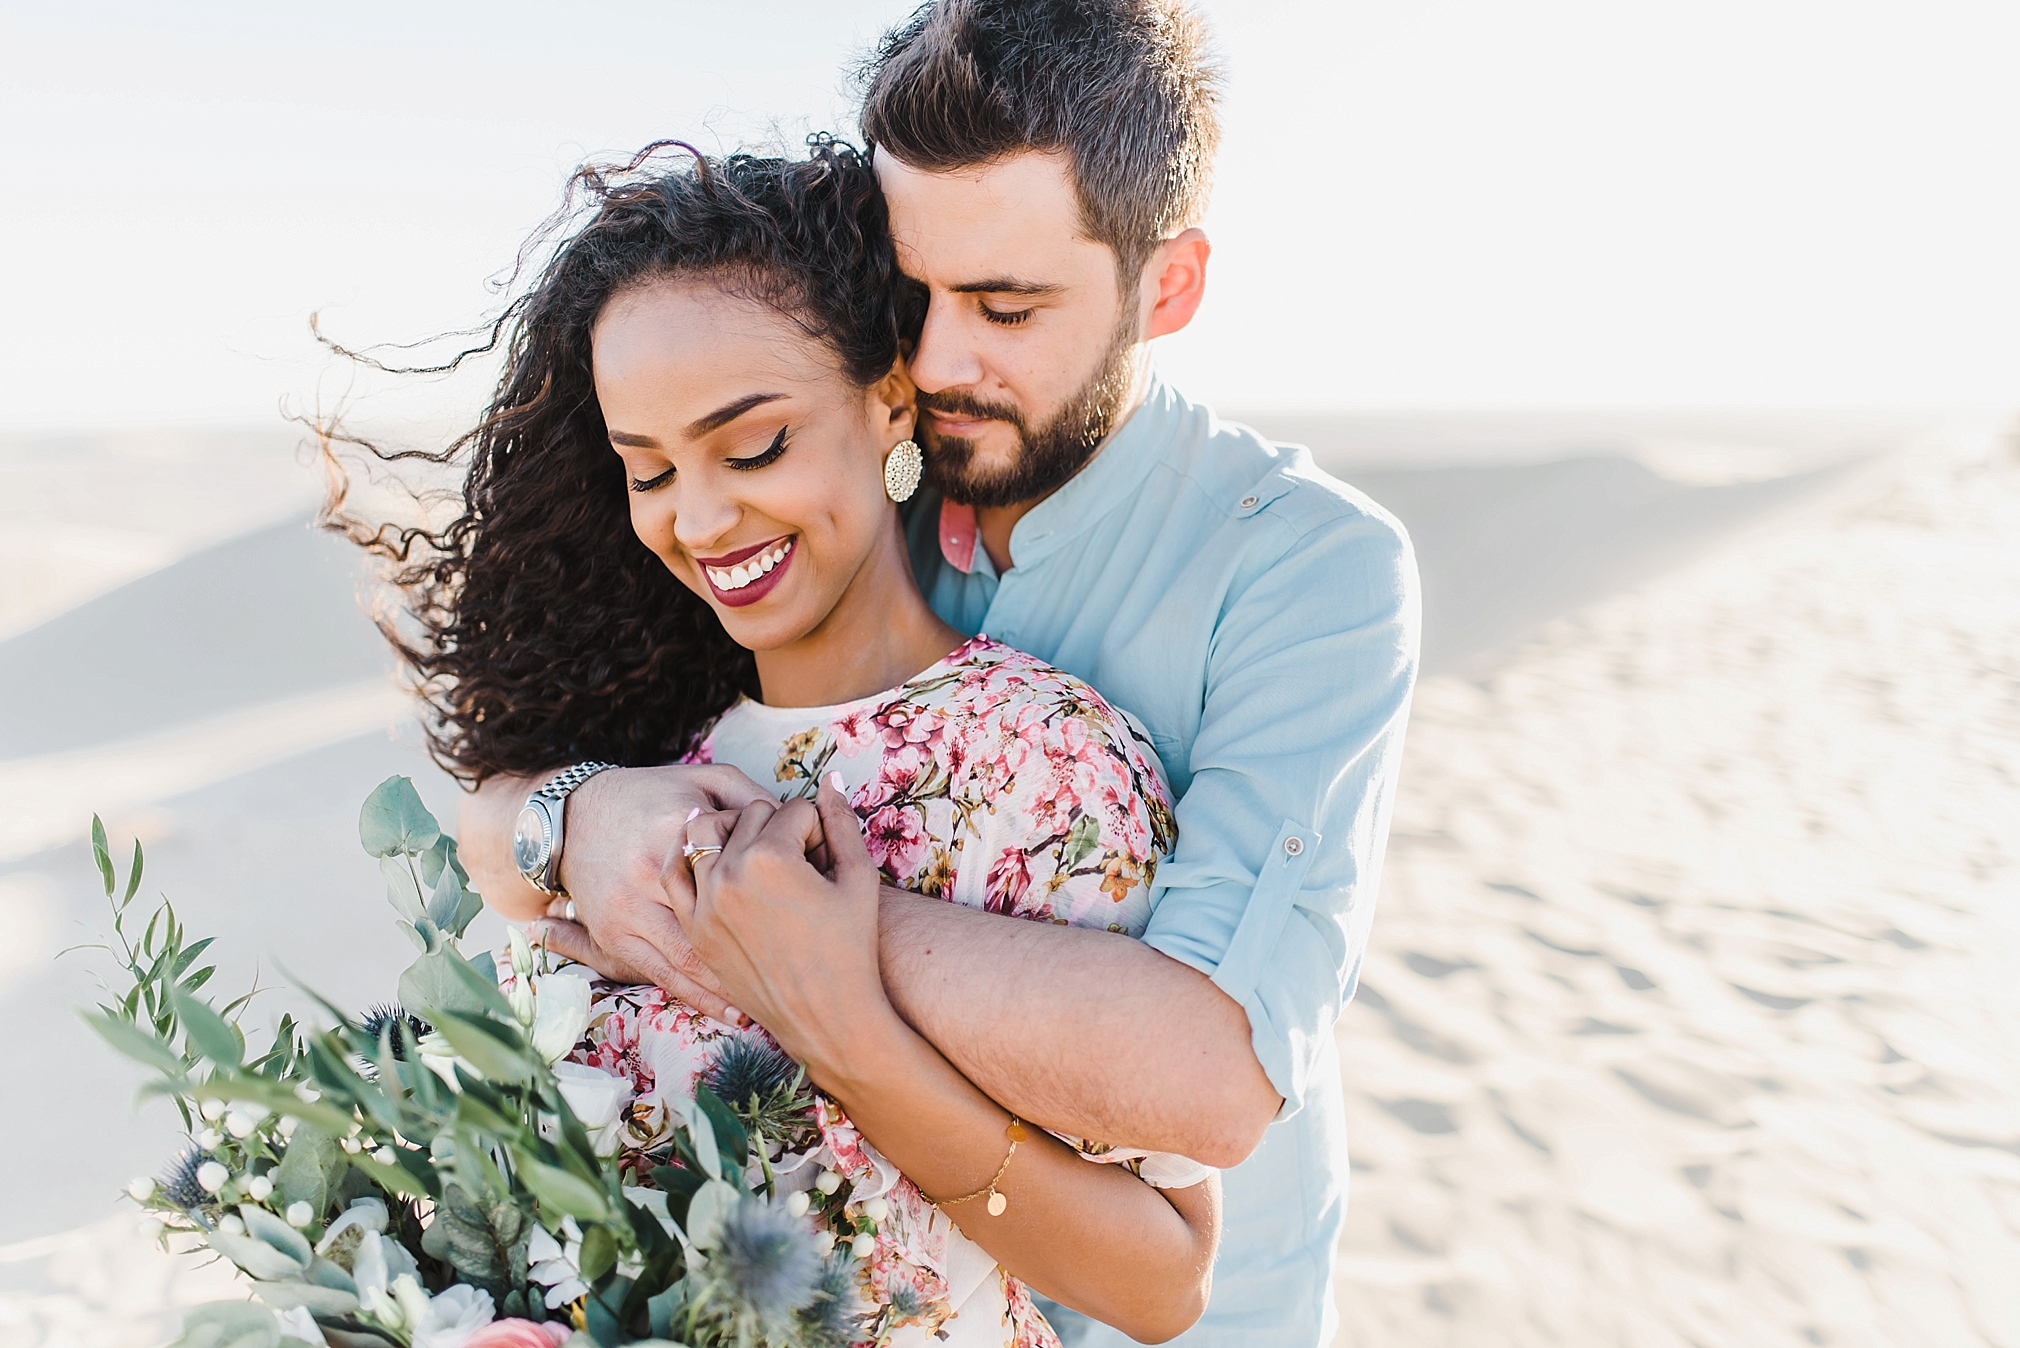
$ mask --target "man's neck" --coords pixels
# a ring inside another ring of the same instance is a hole
[[[1011,570],[1014,564],[1009,543],[1015,526],[1022,518],[1059,488],[1045,494],[1003,506],[977,507],[975,512],[978,541],[986,552],[997,574],[1001,575]],[[1106,447],[1146,399],[1151,379],[1147,343],[1139,347],[1129,395],[1112,428],[1076,473],[1083,472]]]

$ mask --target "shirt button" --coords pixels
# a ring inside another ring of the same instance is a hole
[[[1299,856],[1304,849],[1304,844],[1301,838],[1295,835],[1286,839],[1283,845],[1286,853],[1291,856]]]
[[[1250,495],[1243,498],[1240,502],[1240,508],[1245,510],[1254,508],[1258,503],[1259,497]]]

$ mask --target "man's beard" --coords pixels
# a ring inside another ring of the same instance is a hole
[[[957,390],[918,394],[922,423],[927,429],[926,478],[944,497],[956,503],[979,507],[1001,507],[1042,498],[1064,484],[1084,466],[1117,423],[1134,384],[1137,314],[1128,308],[1092,376],[1047,423],[1033,431],[1020,410],[1008,404],[986,402]],[[971,440],[934,434],[924,412],[934,410],[966,418],[996,420],[1009,424],[1019,436],[1016,460],[1001,469],[979,470],[976,447]]]

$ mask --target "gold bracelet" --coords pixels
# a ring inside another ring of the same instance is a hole
[[[984,1187],[961,1197],[936,1202],[935,1206],[941,1208],[967,1202],[988,1195],[987,1212],[992,1216],[1000,1216],[1007,1209],[1008,1199],[995,1188],[1006,1172],[1019,1144],[1027,1140],[1029,1135],[1022,1122],[1013,1115],[1004,1133],[1010,1144],[1009,1150],[999,1168]]]

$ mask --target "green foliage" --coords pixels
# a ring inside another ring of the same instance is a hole
[[[524,1286],[525,1248],[531,1228],[530,1218],[518,1202],[502,1197],[488,1201],[474,1196],[456,1184],[446,1185],[433,1222],[422,1239],[425,1252],[450,1264],[469,1284],[491,1290],[497,1297],[512,1285]]]
[[[165,899],[141,925],[132,909],[143,874],[139,844],[122,878],[100,821],[93,819],[92,855],[112,911],[111,952],[126,982],[83,1016],[113,1048],[156,1071],[148,1091],[173,1098],[199,1144],[142,1203],[241,1269],[262,1303],[226,1303],[189,1311],[178,1348],[288,1348],[277,1310],[313,1316],[332,1342],[402,1344],[408,1336],[363,1284],[367,1240],[389,1279],[398,1268],[437,1291],[454,1281],[489,1290],[501,1313],[544,1319],[546,1286],[530,1281],[529,1243],[566,1233],[587,1292],[576,1309],[592,1348],[641,1343],[681,1317],[679,1340],[695,1348],[801,1348],[824,1342],[797,1321],[762,1320],[726,1285],[695,1291],[683,1247],[661,1220],[688,1223],[690,1237],[713,1236],[750,1201],[741,1184],[755,1129],[777,1120],[805,1085],[768,1067],[742,1110],[702,1089],[664,1143],[640,1166],[664,1192],[642,1207],[623,1191],[639,1178],[598,1153],[504,993],[489,954],[466,957],[456,943],[482,906],[455,849],[405,778],[391,778],[372,793],[360,814],[359,840],[378,861],[390,904],[421,952],[398,981],[401,1010],[357,1018],[310,992],[329,1015],[328,1029],[308,1030],[281,1016],[271,1040],[255,1046],[238,1021],[252,993],[219,1006],[200,993],[216,972]],[[314,1244],[339,1223],[343,1230],[322,1256]]]
[[[369,795],[360,812],[359,827],[360,841],[367,853],[378,858],[389,858],[397,854],[415,856],[431,848],[442,835],[438,824],[421,799],[410,778],[400,776],[387,779]]]

